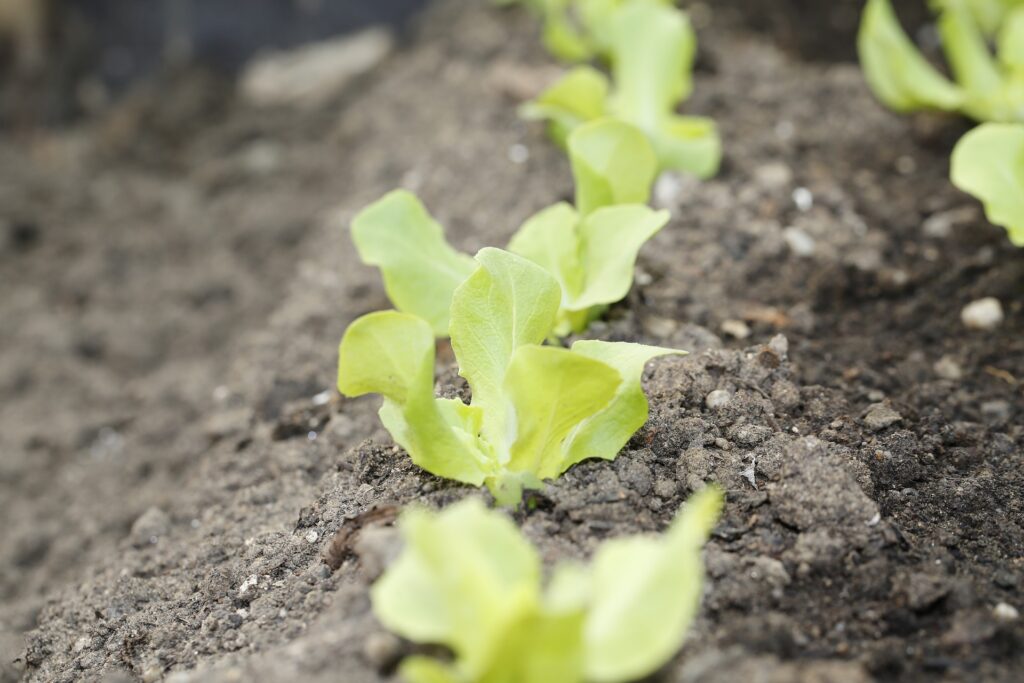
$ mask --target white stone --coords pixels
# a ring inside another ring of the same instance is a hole
[[[792,194],[792,199],[799,210],[803,212],[809,211],[812,207],[814,202],[814,197],[811,191],[805,187],[797,187]]]
[[[382,61],[391,50],[394,42],[391,32],[382,28],[374,27],[355,34],[304,46],[293,50],[274,52],[255,59],[244,70],[239,81],[240,94],[247,100],[258,106],[294,106],[300,108],[313,108],[325,104],[356,77],[368,71]]]
[[[993,614],[996,619],[1006,622],[1018,620],[1019,616],[1019,611],[1014,607],[1005,602],[1001,602],[993,608]]]
[[[731,400],[731,394],[726,390],[713,390],[705,397],[705,403],[708,408],[713,410],[721,408],[727,405]]]
[[[729,319],[724,321],[721,325],[722,332],[737,339],[745,339],[750,336],[751,332],[750,328],[744,321],[736,319]]]
[[[963,376],[963,370],[957,361],[952,357],[948,355],[944,355],[933,365],[933,369],[940,378],[953,381],[961,380]]]
[[[783,229],[783,236],[790,250],[796,255],[800,257],[808,257],[813,255],[815,250],[816,244],[814,238],[800,228],[791,226]]]
[[[998,299],[991,297],[986,297],[974,301],[965,306],[961,312],[961,320],[967,328],[976,330],[989,331],[996,329],[1004,320],[1004,316],[1002,306]]]

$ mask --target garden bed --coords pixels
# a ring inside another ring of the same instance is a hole
[[[196,104],[164,131],[196,131],[143,149],[125,142],[152,126],[154,103],[129,103],[106,119],[44,143],[3,142],[0,171],[15,187],[3,278],[3,421],[0,647],[0,680],[61,681],[87,680],[250,681],[379,681],[409,648],[385,632],[369,613],[368,586],[394,550],[393,510],[412,501],[440,505],[477,492],[421,472],[390,440],[376,420],[374,399],[344,400],[333,391],[337,340],[355,316],[389,306],[376,273],[358,264],[345,227],[356,210],[397,185],[416,191],[462,251],[503,243],[527,215],[572,193],[563,154],[514,113],[518,100],[535,94],[554,75],[528,18],[465,0],[446,0],[427,11],[412,43],[327,108],[302,113],[253,111],[186,80]],[[726,162],[715,180],[660,182],[655,197],[675,218],[642,252],[634,291],[587,335],[685,348],[692,355],[653,362],[646,383],[652,417],[615,462],[585,462],[570,471],[515,517],[547,561],[585,556],[609,536],[662,529],[694,488],[714,479],[726,490],[726,510],[707,548],[708,588],[700,617],[683,651],[655,681],[1012,681],[1024,667],[1024,579],[1024,401],[1024,258],[948,180],[948,152],[963,126],[954,120],[899,118],[875,104],[855,63],[806,63],[728,20],[711,14],[701,33],[701,67],[687,112],[712,115],[722,128]],[[989,331],[966,328],[962,307],[985,296],[1000,299],[1006,319]],[[441,374],[442,391],[459,389],[453,369]]]

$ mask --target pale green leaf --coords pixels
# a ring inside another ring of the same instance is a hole
[[[438,660],[423,656],[411,656],[403,660],[398,672],[405,683],[474,683],[464,679],[450,666]]]
[[[646,363],[656,357],[672,354],[682,355],[687,352],[673,349],[620,342],[606,342],[591,340],[581,340],[573,343],[572,352],[604,362],[617,370],[622,380],[612,401],[599,412],[580,424],[563,446],[562,465],[563,470],[587,458],[614,459],[636,431],[642,427],[648,418],[648,402],[642,388],[641,380]]]
[[[369,393],[377,393],[403,404],[410,394],[432,393],[435,346],[433,335],[428,324],[418,317],[393,311],[384,311],[364,315],[353,322],[347,329],[339,346],[338,390],[348,396],[357,396]]]
[[[583,683],[583,653],[582,628],[584,613],[582,608],[573,612],[560,613],[536,612],[513,625],[507,630],[500,649],[485,673],[476,679],[474,683]]]
[[[632,283],[636,259],[643,244],[669,222],[670,214],[666,211],[656,211],[642,205],[621,205],[602,208],[585,217],[579,229],[580,254],[585,276],[582,292],[565,307],[574,310],[581,310],[597,305],[609,304],[620,300],[626,296]]]
[[[968,100],[987,96],[1001,88],[1003,77],[996,59],[990,51],[983,32],[968,9],[958,4],[952,4],[939,18],[939,31],[942,39],[944,52],[956,81],[966,90]]]
[[[722,145],[716,124],[712,119],[704,117],[680,116],[673,116],[664,121],[655,138],[661,167],[689,173],[703,179],[712,177],[719,171],[722,155]]]
[[[415,464],[436,475],[478,485],[484,480],[484,455],[476,445],[476,435],[466,432],[468,419],[471,430],[473,417],[468,411],[455,423],[449,422],[458,414],[436,400],[433,395],[434,339],[429,324],[414,315],[385,310],[363,316],[349,326],[339,346],[338,388],[341,393],[352,397],[377,392],[385,397],[380,414],[383,423],[397,443],[407,451]]]
[[[536,553],[506,516],[486,509],[476,500],[462,501],[439,513],[415,511],[404,514],[400,523],[406,543],[403,553],[370,590],[374,612],[386,627],[414,641],[448,646],[455,656],[451,664],[416,656],[402,663],[401,672],[409,683],[548,683],[617,682],[635,679],[654,672],[679,646],[699,606],[702,575],[700,552],[716,519],[721,502],[718,491],[710,489],[694,496],[662,537],[611,540],[600,547],[590,568],[573,564],[557,566],[546,594],[540,592],[540,563]]]
[[[450,328],[453,348],[459,364],[459,372],[469,383],[473,393],[472,404],[483,410],[482,434],[495,450],[499,461],[505,461],[508,447],[514,438],[514,424],[509,425],[503,386],[506,371],[515,350],[524,345],[542,343],[552,329],[561,300],[561,293],[556,279],[542,268],[525,258],[498,249],[484,248],[475,257],[481,266],[455,291],[452,303]]]
[[[687,16],[674,8],[654,2],[635,1],[627,3],[615,13],[612,31],[612,68],[615,90],[611,109],[615,115],[641,128],[650,135],[654,135],[677,104],[688,96],[692,88],[691,73],[696,50],[696,38]]]
[[[542,42],[549,52],[556,58],[562,61],[571,63],[585,61],[593,57],[593,50],[588,40],[573,24],[565,12],[549,14],[544,23],[542,38]]]
[[[658,159],[645,134],[634,126],[616,119],[602,119],[578,126],[568,138],[568,149],[576,190],[576,209],[584,216],[601,207],[616,204],[647,203],[658,168]]]
[[[1024,5],[1008,15],[1000,30],[998,41],[998,56],[1003,65],[1009,69],[1024,70]],[[1021,112],[1021,120],[1024,120],[1024,112]]]
[[[1007,229],[1011,241],[1018,246],[1024,246],[1024,124],[1011,124],[990,123],[979,126],[965,135],[958,143],[953,151],[951,163],[951,179],[958,188],[975,196],[984,204],[986,215],[989,221]]]
[[[436,336],[442,337],[448,334],[448,315],[452,292],[476,268],[473,260],[467,255],[456,252],[445,240],[442,227],[432,219],[418,199],[408,191],[398,190],[390,193],[361,211],[351,223],[352,237],[361,258],[366,263],[380,268],[388,296],[398,310],[420,316],[430,324]]]
[[[562,302],[582,292],[584,277],[583,267],[579,255],[579,242],[577,227],[580,217],[576,210],[563,201],[537,213],[524,223],[510,241],[508,247],[509,251],[524,257],[539,265],[555,277],[562,291]]]
[[[718,516],[721,506],[721,494],[717,489],[709,488],[692,496],[664,538],[637,537],[608,541],[599,548],[592,565],[592,585],[593,599],[585,626],[586,679],[595,683],[613,683],[640,678],[662,666],[682,644],[691,623],[698,612],[703,588],[703,567],[699,552]]]
[[[889,0],[868,0],[862,18],[858,36],[858,51],[865,76],[876,97],[893,110],[903,112],[929,108],[951,111],[959,109],[964,103],[964,92],[940,73],[925,59],[900,26]]]
[[[403,514],[401,525],[407,548],[393,567],[374,585],[371,594],[375,614],[386,627],[410,639],[448,645],[459,659],[459,669],[475,682],[500,654],[510,626],[536,612],[540,599],[540,563],[535,550],[507,517],[498,513],[488,513],[478,499],[467,499],[437,514],[415,510]],[[437,621],[428,625],[430,614]]]
[[[604,116],[610,87],[607,76],[590,66],[581,66],[571,70],[557,82],[546,90],[535,100],[520,107],[520,115],[529,120],[549,120],[549,133],[558,144],[565,145],[569,133],[580,124]]]
[[[622,380],[618,372],[608,364],[562,348],[524,345],[515,352],[505,380],[505,390],[514,409],[517,437],[511,449],[510,470],[533,473],[541,479],[556,477],[565,469],[561,452],[562,442],[577,424],[601,410],[612,400]]]

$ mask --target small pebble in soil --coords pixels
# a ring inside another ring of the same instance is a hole
[[[363,644],[363,654],[367,661],[379,671],[383,672],[392,667],[400,657],[402,648],[401,643],[397,637],[387,632],[379,631],[368,635]]]
[[[931,215],[922,223],[922,230],[926,237],[937,239],[944,239],[951,236],[954,228],[975,222],[979,218],[975,206],[966,206],[939,212]]]
[[[657,208],[672,208],[677,204],[684,190],[684,180],[680,175],[672,172],[663,172],[656,180],[653,191],[653,205]]]
[[[872,431],[880,431],[902,420],[902,416],[896,411],[884,403],[876,403],[869,407],[863,419],[865,425]]]
[[[732,397],[730,393],[726,390],[714,390],[707,395],[705,399],[705,404],[709,410],[716,410],[728,405]]]
[[[988,331],[994,330],[1003,322],[1004,318],[1002,306],[999,300],[993,297],[986,297],[971,302],[964,307],[961,312],[961,320],[966,327],[973,330]]]
[[[1005,400],[998,399],[983,402],[980,407],[982,415],[987,421],[1000,423],[1005,422],[1010,418],[1012,408],[1009,402]]]
[[[993,608],[993,616],[998,620],[1004,622],[1009,622],[1016,621],[1019,617],[1019,611],[1009,603],[1001,602]]]
[[[783,236],[789,249],[794,255],[804,258],[814,255],[816,245],[815,241],[807,232],[800,228],[791,226],[784,229]]]
[[[508,149],[508,159],[515,164],[523,164],[529,159],[530,153],[528,148],[522,144],[517,143],[512,145]]]
[[[960,381],[963,377],[963,371],[959,363],[952,357],[948,355],[944,355],[933,365],[933,369],[940,378],[952,381]]]
[[[757,183],[771,189],[779,189],[789,185],[792,181],[792,172],[788,166],[781,162],[775,161],[759,166],[755,171],[755,179]]]
[[[740,340],[748,338],[752,332],[749,327],[744,321],[735,319],[729,319],[722,322],[721,327],[722,332],[727,335]]]
[[[156,544],[160,537],[164,536],[169,532],[171,521],[167,514],[156,507],[150,507],[133,523],[130,533],[130,540],[135,547],[142,547],[148,544]]]
[[[813,195],[810,190],[805,187],[798,187],[793,191],[792,196],[793,201],[797,208],[802,212],[807,212],[813,207],[814,199]]]
[[[243,597],[253,588],[258,587],[258,575],[252,573],[239,587],[237,593],[239,597]]]
[[[786,359],[788,352],[788,339],[783,334],[777,334],[769,340],[768,347],[775,355],[781,359]]]

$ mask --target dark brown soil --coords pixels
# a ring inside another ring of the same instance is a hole
[[[70,132],[0,142],[0,197],[7,240],[1,253],[0,449],[0,681],[385,681],[407,646],[381,630],[369,611],[367,588],[395,549],[392,507],[416,501],[441,505],[478,492],[422,473],[376,423],[375,400],[340,400],[332,390],[337,339],[354,316],[388,305],[375,272],[359,265],[343,228],[354,211],[396,185],[416,190],[464,251],[504,242],[524,217],[572,192],[567,164],[537,129],[516,120],[516,98],[542,86],[551,75],[530,20],[467,0],[445,0],[425,16],[415,41],[328,109],[314,112],[255,112],[224,98],[215,82],[184,78],[171,98],[181,118],[159,123],[164,110],[142,96],[106,118]],[[641,256],[638,285],[591,335],[677,346],[695,353],[654,363],[647,380],[652,418],[615,462],[584,462],[550,487],[518,520],[548,561],[587,554],[606,536],[662,529],[691,490],[715,480],[727,490],[727,509],[708,548],[709,589],[693,637],[657,681],[1017,681],[1024,668],[1024,611],[1024,401],[1024,259],[946,179],[948,152],[961,123],[891,116],[871,100],[855,64],[804,63],[713,13],[701,34],[706,63],[687,110],[715,116],[723,130],[728,159],[712,182],[661,182],[657,198],[677,215]],[[1001,299],[1007,319],[992,332],[969,331],[959,319],[962,306],[985,295]],[[509,161],[514,144],[529,149],[525,164]],[[727,391],[725,405],[708,408],[711,391]],[[453,371],[443,367],[439,385],[450,389]]]

